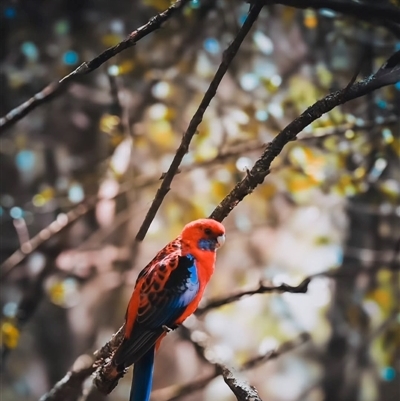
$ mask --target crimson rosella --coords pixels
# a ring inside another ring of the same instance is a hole
[[[115,366],[120,372],[134,363],[134,370],[130,397],[130,401],[148,401],[150,397],[154,363],[154,355],[162,339],[170,329],[174,329],[196,310],[214,270],[216,255],[215,251],[225,242],[225,230],[222,224],[212,219],[200,219],[187,224],[184,228],[180,236],[165,246],[145,268],[140,272],[126,312],[126,317],[124,339],[112,358]]]

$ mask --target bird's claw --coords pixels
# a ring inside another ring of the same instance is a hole
[[[174,330],[166,325],[162,325],[162,329],[167,333],[171,332],[172,331]]]

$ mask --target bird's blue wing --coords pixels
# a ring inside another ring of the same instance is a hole
[[[165,330],[165,326],[172,328],[177,320],[196,296],[199,290],[199,280],[195,260],[191,255],[181,256],[176,252],[166,257],[144,273],[140,279],[143,283],[140,288],[140,298],[138,312],[130,337],[125,339],[114,355],[114,362],[121,367],[126,367],[137,361],[152,347]]]

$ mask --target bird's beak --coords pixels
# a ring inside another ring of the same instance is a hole
[[[225,237],[226,239],[225,235],[220,235],[222,236],[218,236],[217,239],[217,246],[215,247],[220,248],[225,242]]]

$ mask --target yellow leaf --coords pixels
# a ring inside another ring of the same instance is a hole
[[[134,69],[135,65],[135,63],[131,60],[126,60],[119,64],[119,74],[126,74],[130,72]]]
[[[107,34],[102,37],[102,44],[107,47],[111,47],[114,46],[119,43],[122,39],[123,38],[119,35],[109,33],[111,34]]]
[[[1,330],[1,344],[4,344],[7,348],[12,349],[16,348],[17,347],[20,335],[20,331],[19,330],[15,325],[10,322],[7,321],[2,323]]]
[[[100,121],[99,126],[100,124],[100,130],[106,133],[111,135],[115,134],[116,129],[117,130],[120,123],[120,119],[118,116],[109,114],[105,114],[101,117]]]
[[[63,282],[55,282],[49,289],[49,295],[52,302],[57,305],[63,305],[65,300],[65,295],[66,293]]]
[[[222,199],[226,196],[229,191],[229,187],[224,183],[223,183],[220,181],[214,180],[212,181],[211,192],[214,198],[218,200]]]
[[[149,138],[151,139],[151,141],[162,148],[166,149],[170,148],[175,145],[176,138],[171,125],[169,121],[165,120],[159,120],[155,121],[149,121],[147,126]]]
[[[304,24],[307,28],[312,29],[316,28],[317,24],[318,26],[318,21],[317,16],[315,11],[311,10],[305,10],[304,13]]]
[[[145,4],[154,8],[159,11],[163,11],[171,5],[171,1],[169,0],[144,0],[144,4]]]

